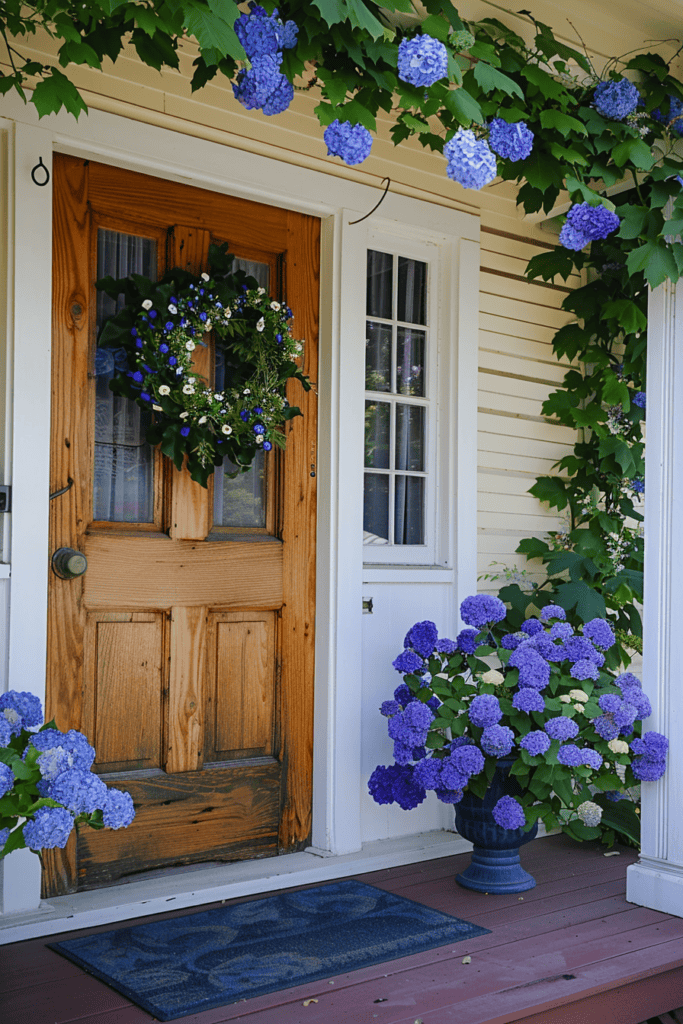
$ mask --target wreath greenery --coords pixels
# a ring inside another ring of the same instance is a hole
[[[116,300],[123,294],[124,306],[102,326],[97,345],[125,352],[125,365],[109,383],[113,393],[130,398],[152,415],[145,436],[181,469],[186,459],[191,478],[206,487],[209,475],[226,457],[239,468],[234,474],[248,470],[258,451],[286,447],[282,424],[302,413],[286,398],[286,383],[294,377],[309,391],[311,382],[298,366],[304,343],[293,338],[289,322],[294,316],[287,305],[270,298],[255,280],[241,271],[233,271],[233,258],[225,245],[209,247],[210,272],[198,277],[177,268],[167,272],[158,283],[136,273],[118,281],[109,276],[96,282],[97,288]],[[198,345],[206,345],[210,331],[224,357],[226,386],[219,391],[193,368],[193,354]]]

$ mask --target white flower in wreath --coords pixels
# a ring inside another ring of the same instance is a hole
[[[187,384],[183,386],[183,393],[187,395],[195,395],[195,389],[192,384]]]
[[[171,314],[175,315],[179,312],[178,311],[177,307],[173,304],[169,304],[168,309],[168,310]]]
[[[272,311],[279,311],[281,308],[280,302],[274,301],[269,304]]]
[[[227,308],[226,308],[224,312],[224,318],[226,319],[230,319],[232,315],[232,313],[231,309]]]
[[[211,330],[212,326],[212,323],[210,319],[209,319],[204,323],[203,328],[204,332],[207,333]]]
[[[263,317],[262,316],[258,322],[257,322],[256,326],[256,330],[260,332],[263,332],[265,328],[265,321]]]
[[[189,417],[189,413],[188,411],[184,411],[179,414],[179,418],[181,419],[185,419]]]
[[[161,406],[154,404],[153,403],[152,408],[155,411],[163,411],[163,409]]]
[[[193,351],[196,347],[194,342],[190,340],[189,340],[185,343],[185,347],[187,351]]]
[[[262,295],[266,293],[266,289],[264,287],[260,287],[257,289],[257,293],[260,295]]]
[[[231,434],[233,431],[232,427],[228,424],[224,424],[221,429],[223,434],[227,436]]]
[[[152,300],[148,299],[144,299],[142,303],[142,307],[146,310],[150,310],[152,308],[153,304]]]
[[[198,421],[198,425],[202,425],[207,422],[207,416],[201,416]]]
[[[205,272],[201,274],[201,277],[203,281],[208,282],[210,279],[209,275]]]
[[[165,396],[169,395],[171,390],[169,385],[164,384],[160,385],[158,391],[161,396]]]
[[[243,395],[250,395],[251,393],[250,388],[249,390],[248,388],[243,390]]]
[[[263,435],[258,434],[260,435],[256,435],[254,439],[257,445],[262,444],[263,444],[264,439]]]
[[[224,401],[223,400],[223,395],[219,393],[214,393],[213,397],[215,401],[220,402]]]

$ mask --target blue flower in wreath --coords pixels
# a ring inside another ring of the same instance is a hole
[[[139,371],[129,372],[128,375],[130,377],[137,383],[142,383],[144,378],[142,372],[138,370]]]
[[[263,446],[263,450],[268,451],[272,450],[272,443],[268,441],[264,441]]]
[[[161,343],[159,346],[159,350],[162,354],[166,354],[169,350],[169,346],[165,343]]]
[[[189,435],[190,431],[190,427],[186,426],[185,426],[180,429],[180,433],[183,437],[187,437]]]
[[[265,433],[265,427],[261,424],[255,424],[253,427],[254,434],[261,435]]]

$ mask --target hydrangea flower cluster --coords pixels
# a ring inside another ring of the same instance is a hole
[[[583,249],[589,242],[605,238],[619,228],[620,222],[618,215],[601,205],[593,206],[585,202],[571,206],[567,218],[560,232],[559,241],[564,247],[576,251]]]
[[[420,88],[425,88],[446,77],[448,73],[448,54],[444,44],[431,36],[425,34],[416,36],[411,39],[402,38],[398,50],[398,76],[401,80]]]
[[[266,116],[281,113],[289,107],[294,95],[293,85],[281,71],[282,50],[296,46],[298,27],[293,21],[283,23],[276,8],[270,16],[260,5],[251,4],[249,13],[242,13],[235,23],[235,31],[250,62],[250,67],[240,71],[233,86],[234,97],[247,109],[261,109]]]
[[[655,732],[640,737],[641,723],[653,710],[636,675],[627,671],[616,677],[605,665],[614,663],[615,634],[610,621],[596,617],[574,631],[561,607],[552,604],[522,622],[498,597],[479,593],[463,600],[459,612],[466,626],[455,642],[439,636],[436,624],[428,619],[415,623],[405,635],[404,649],[392,663],[405,679],[381,706],[394,748],[394,765],[377,767],[369,780],[370,793],[381,803],[397,802],[402,807],[418,806],[430,791],[443,803],[458,804],[467,790],[483,798],[493,762],[509,766],[522,788],[522,796],[507,793],[492,807],[493,820],[505,829],[531,828],[532,805],[547,824],[558,826],[578,838],[592,838],[585,830],[597,828],[608,839],[619,826],[601,807],[602,792],[625,793],[639,781],[657,780],[665,770],[667,741]],[[491,666],[492,651],[497,653],[498,666]],[[548,783],[548,766],[553,772],[553,786]]]
[[[663,113],[660,108],[653,110],[652,115],[653,118],[666,126],[670,131],[679,136],[683,135],[683,101],[670,95],[667,97],[668,105],[667,113]]]
[[[533,148],[534,134],[524,122],[509,123],[500,118],[494,118],[490,123],[488,141],[490,148],[500,156],[514,162],[527,159]]]
[[[172,454],[179,469],[186,454],[191,477],[206,486],[207,477],[226,456],[235,464],[248,469],[258,450],[270,451],[274,444],[284,448],[283,422],[299,412],[288,405],[284,386],[293,375],[307,388],[310,383],[297,366],[304,344],[292,337],[289,323],[293,314],[285,304],[270,298],[263,287],[248,287],[249,280],[228,274],[213,277],[206,273],[183,283],[172,274],[134,305],[127,306],[103,326],[102,339],[109,333],[124,340],[125,365],[110,383],[111,389],[132,399],[152,413],[152,424],[146,435],[151,444],[161,443],[164,451]],[[217,390],[193,368],[197,347],[206,344],[208,333],[213,331],[217,348],[222,348],[232,371],[229,386]]]
[[[444,146],[443,152],[448,161],[446,171],[448,177],[465,187],[478,190],[493,181],[497,173],[496,159],[485,140],[477,140],[473,130],[460,128],[453,137]]]
[[[338,156],[348,165],[356,165],[363,162],[370,154],[372,143],[372,136],[369,130],[360,124],[353,124],[335,119],[325,130],[323,135],[328,151],[328,156]]]
[[[95,828],[107,827],[117,829],[129,826],[136,815],[130,793],[107,786],[102,779],[91,771],[96,752],[83,734],[73,729],[63,733],[50,724],[33,732],[42,722],[42,710],[39,699],[28,693],[9,691],[0,697],[5,719],[13,723],[13,734],[0,742],[0,794],[4,799],[3,810],[0,814],[0,858],[15,849],[27,847],[35,851],[65,846],[76,822],[83,822]]]
[[[623,121],[636,110],[641,98],[639,91],[635,85],[624,77],[615,80],[601,81],[596,87],[594,94],[595,107],[602,116],[612,120]]]

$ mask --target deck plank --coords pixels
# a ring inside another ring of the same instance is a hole
[[[603,849],[573,843],[562,835],[533,842],[521,852],[524,865],[537,878],[537,887],[519,896],[494,897],[460,888],[453,877],[468,864],[469,854],[360,875],[358,879],[491,929],[490,933],[340,976],[182,1018],[179,1024],[411,1024],[418,1018],[425,1024],[523,1024],[639,1024],[649,1017],[683,1005],[683,920],[625,902],[625,867],[636,859],[635,851],[620,847],[620,857],[605,858]],[[0,1019],[3,1024],[146,1024],[154,1018],[46,947],[47,940],[32,940],[0,948]],[[196,913],[197,907],[156,916],[160,919]],[[108,930],[107,924],[70,935]],[[243,902],[261,898],[259,894],[232,902]],[[303,1007],[305,999],[319,1000]]]

